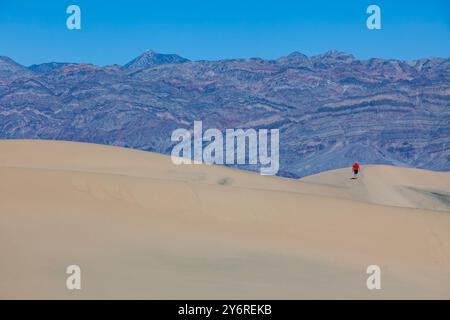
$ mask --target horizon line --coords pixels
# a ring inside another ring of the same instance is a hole
[[[29,65],[23,64],[11,57],[11,56],[0,54],[0,57],[5,57],[10,59],[14,62],[26,68],[39,65],[53,63],[57,63],[77,65],[91,65],[101,67],[122,66],[143,55],[148,52],[163,55],[175,55],[187,59],[187,62],[215,62],[235,60],[255,60],[276,61],[280,59],[288,57],[294,54],[299,54],[309,58],[307,59],[323,56],[330,53],[337,53],[350,56],[355,60],[361,61],[380,60],[392,61],[409,62],[414,62],[423,60],[444,59],[450,59],[450,55],[446,57],[442,56],[435,56],[412,59],[386,58],[375,57],[367,58],[358,58],[353,54],[348,52],[335,49],[330,49],[322,53],[313,55],[308,55],[296,50],[291,52],[286,55],[283,55],[276,58],[264,58],[259,56],[245,57],[210,59],[190,59],[178,53],[165,53],[150,49],[146,49],[136,56],[132,58],[123,64],[118,63],[108,64],[98,64],[91,62],[81,62],[61,61],[53,60],[30,64]]]

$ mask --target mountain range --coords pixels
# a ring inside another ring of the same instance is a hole
[[[276,128],[280,129],[280,176],[300,177],[335,168],[346,167],[357,161],[363,164],[387,164],[444,171],[450,170],[450,58],[434,58],[409,61],[378,59],[359,60],[350,54],[333,50],[320,55],[309,57],[298,52],[273,60],[257,58],[210,61],[191,61],[175,54],[162,54],[149,50],[125,65],[99,66],[89,64],[52,62],[25,67],[4,56],[0,58],[0,139],[42,139],[80,141],[120,146],[169,154],[173,145],[170,139],[172,131],[177,128],[191,129],[195,120],[202,120],[204,128]],[[253,166],[240,166],[244,169],[255,170]]]

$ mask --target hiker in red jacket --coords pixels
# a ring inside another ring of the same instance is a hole
[[[357,179],[357,176],[359,172],[360,168],[359,164],[356,162],[355,162],[352,167],[352,168],[354,175],[354,179]]]

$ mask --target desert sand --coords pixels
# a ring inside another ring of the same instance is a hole
[[[309,299],[318,298],[333,299],[450,298],[450,173],[383,166],[363,166],[359,179],[353,181],[350,168],[330,171],[298,180],[270,177],[220,166],[194,165],[174,166],[168,156],[122,148],[74,142],[3,140],[0,145],[0,299],[93,299],[127,298],[146,299]],[[78,264],[82,271],[82,290],[66,290],[66,266]],[[382,274],[382,290],[368,290],[366,268],[373,264],[380,265]]]

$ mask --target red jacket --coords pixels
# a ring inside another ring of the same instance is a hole
[[[359,170],[359,164],[357,163],[356,162],[353,166],[353,170]]]

